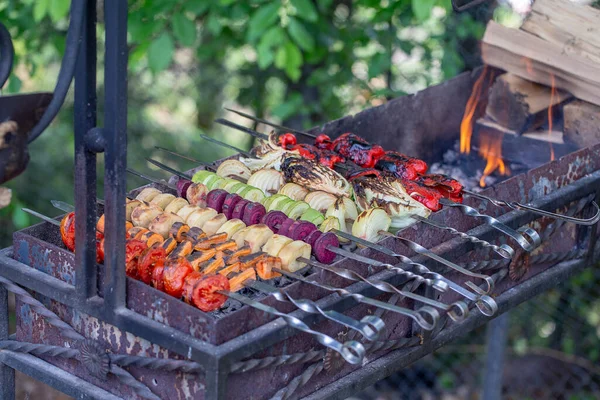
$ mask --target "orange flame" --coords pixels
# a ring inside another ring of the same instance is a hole
[[[487,163],[479,182],[480,187],[486,187],[485,178],[497,170],[502,175],[510,175],[510,171],[506,166],[502,158],[502,142],[504,134],[492,134],[482,131],[479,135],[479,155],[487,161]]]
[[[548,134],[551,135],[553,126],[553,106],[554,98],[556,95],[555,77],[554,74],[550,74],[551,82],[551,87],[550,104],[548,108]],[[551,154],[550,160],[553,161],[555,160],[555,156],[553,146],[551,141],[550,144],[550,156]]]
[[[473,87],[472,92],[467,102],[460,128],[460,152],[468,154],[470,153],[472,132],[473,128],[473,118],[479,99],[481,96],[483,86],[483,82],[487,73],[487,64],[483,70],[480,76],[475,83]]]

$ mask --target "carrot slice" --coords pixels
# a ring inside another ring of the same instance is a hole
[[[278,268],[279,270],[282,266],[280,257],[267,257],[261,260],[257,263],[255,268],[258,275],[261,279],[266,280],[272,279],[281,276],[281,274],[277,272],[272,271],[273,268]]]
[[[217,271],[225,266],[225,262],[224,262],[223,258],[219,258],[206,262],[200,266],[201,267],[200,271],[205,275],[211,275],[216,273]]]
[[[248,268],[230,279],[229,281],[230,285],[230,292],[236,292],[240,290],[244,287],[244,282],[248,280],[256,280],[256,271],[252,268]]]
[[[173,237],[177,242],[181,242],[187,238],[187,234],[190,230],[190,227],[188,225],[181,222],[175,222],[171,227],[169,231],[169,235]]]
[[[216,234],[200,240],[195,244],[194,249],[199,250],[205,250],[214,246],[215,245],[220,244],[227,241],[228,236],[226,232]]]
[[[186,234],[186,239],[195,242],[199,240],[203,239],[207,237],[207,234],[202,231],[199,227],[192,227]]]
[[[131,236],[129,237],[134,239],[139,240],[142,235],[147,232],[149,232],[149,230],[145,228],[141,227],[135,227],[129,230],[130,235]]]
[[[193,244],[188,241],[184,241],[180,243],[177,246],[169,256],[169,258],[172,258],[185,257],[191,254],[193,250]]]
[[[233,250],[233,251],[237,250],[237,245],[235,241],[233,240],[228,240],[224,242],[215,246],[216,251]]]
[[[155,233],[151,231],[149,231],[145,233],[140,237],[140,240],[145,241],[148,247],[152,247],[155,243],[161,244],[164,242],[164,238],[159,234]]]
[[[240,257],[246,256],[251,254],[251,248],[248,246],[243,246],[237,250],[226,257],[226,264],[228,265],[236,263],[240,261]]]
[[[177,247],[177,243],[174,238],[170,237],[171,238],[167,238],[162,244],[162,246],[165,250],[165,253],[168,255],[172,253],[175,248]]]
[[[200,264],[209,260],[214,257],[216,253],[216,249],[209,249],[207,250],[194,252],[189,256],[187,258],[194,270],[198,271],[200,268]]]
[[[237,262],[237,263],[232,264],[225,267],[218,271],[218,274],[220,274],[226,277],[233,273],[237,273],[240,271],[240,267],[241,263]]]
[[[240,269],[243,271],[249,268],[253,268],[260,261],[267,258],[268,254],[263,252],[260,252],[252,254],[240,258],[241,265]]]

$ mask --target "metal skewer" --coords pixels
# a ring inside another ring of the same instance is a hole
[[[350,364],[360,364],[364,358],[365,352],[364,346],[360,343],[354,340],[348,341],[342,344],[329,336],[317,331],[312,330],[309,326],[299,319],[290,315],[281,312],[274,308],[248,298],[239,294],[227,291],[218,291],[216,292],[227,296],[242,303],[272,315],[283,318],[291,327],[314,336],[319,343],[337,352]]]
[[[479,213],[477,210],[467,205],[453,202],[447,199],[441,199],[440,203],[446,206],[455,207],[459,208],[464,214],[473,217],[483,218],[489,226],[511,237],[527,252],[531,252],[541,244],[541,239],[538,233],[534,229],[527,227],[522,227],[515,231],[515,230],[502,223],[494,217],[484,214]]]
[[[235,123],[222,118],[219,118],[214,121],[222,125],[239,130],[261,140],[268,140],[269,136],[265,134],[257,132],[249,128],[239,125]]]
[[[509,246],[505,244],[498,246],[476,237],[460,231],[456,229],[449,226],[444,225],[434,221],[423,217],[418,215],[411,215],[411,218],[432,226],[445,230],[453,234],[469,241],[475,244],[481,245],[482,247],[489,248],[501,256],[506,259],[511,259],[514,255],[514,250]]]
[[[484,292],[484,294],[490,294],[494,288],[494,281],[490,276],[482,274],[475,273],[464,268],[438,255],[415,242],[395,235],[386,231],[381,230],[377,232],[383,236],[391,237],[404,243],[412,250],[419,254],[423,255],[436,261],[464,275],[483,280],[486,282],[487,288]],[[470,286],[472,289],[477,291],[480,288],[471,282],[466,282],[466,285]]]
[[[469,300],[474,302],[479,310],[486,316],[493,316],[496,312],[498,308],[497,304],[490,296],[483,294],[479,288],[475,289],[477,294],[471,292],[440,274],[432,271],[424,265],[414,262],[409,258],[390,249],[353,236],[340,231],[333,231],[340,236],[346,235],[357,243],[393,257],[399,258],[403,264],[407,264],[415,268],[416,271],[424,276],[429,276],[439,285],[443,284],[447,288]],[[340,249],[328,247],[328,249],[337,254],[378,267],[383,267],[392,270],[399,270],[405,272],[409,272],[397,267],[395,267],[389,264],[383,263]]]
[[[592,202],[592,204],[596,209],[594,217],[584,219],[568,216],[547,211],[532,207],[518,202],[514,202],[494,199],[484,195],[463,189],[463,193],[469,196],[474,197],[489,202],[495,206],[500,207],[508,207],[514,210],[528,211],[537,214],[551,218],[586,226],[595,225],[600,219],[600,208],[596,202]]]
[[[353,271],[324,264],[303,258],[299,258],[298,260],[314,267],[328,271],[347,279],[355,281],[362,281],[376,288],[381,291],[395,294],[418,301],[424,304],[447,311],[451,319],[456,322],[461,321],[466,317],[469,311],[468,307],[464,302],[460,301],[453,303],[449,305],[412,292],[402,290],[385,281],[369,279]],[[421,324],[422,321],[415,318],[415,321],[421,325],[425,329]],[[430,318],[434,319],[434,314],[429,314]]]
[[[260,118],[250,115],[240,111],[235,110],[228,108],[224,108],[227,110],[254,121],[268,125],[273,127],[279,129],[313,138],[317,138],[317,135],[302,131],[276,124]]]
[[[139,177],[153,183],[161,185],[166,186],[172,189],[177,189],[174,186],[169,184],[168,182],[159,180],[148,176],[138,172],[127,167],[126,171],[131,174],[135,176]]]
[[[184,179],[191,180],[192,180],[192,176],[188,174],[181,172],[170,167],[157,161],[150,158],[146,158],[146,161],[156,166],[177,176]]]
[[[231,149],[240,153],[247,157],[252,157],[252,155],[244,150],[241,149],[237,147],[218,140],[206,135],[199,133],[198,135],[204,139],[211,142],[227,148]]]
[[[445,292],[448,288],[448,284],[441,280],[437,279],[431,279],[425,278],[421,275],[408,271],[398,267],[362,256],[343,249],[331,246],[328,246],[327,249],[334,253],[374,267],[381,267],[395,272],[398,274],[403,275],[408,279],[413,279],[422,284],[433,287],[435,289],[441,292]],[[415,263],[406,256],[406,263],[413,266],[421,265],[422,264]],[[334,229],[331,231],[337,233]]]
[[[26,208],[22,208],[22,212],[23,211],[30,214],[35,216],[49,223],[60,227],[60,222],[54,219],[49,217],[30,209]]]
[[[379,317],[369,315],[364,317],[359,321],[345,315],[334,310],[324,310],[313,301],[305,299],[296,299],[290,296],[289,294],[262,282],[250,280],[243,283],[246,286],[271,295],[277,300],[281,302],[287,302],[291,303],[298,308],[308,313],[319,314],[327,319],[347,327],[358,332],[366,339],[370,341],[375,341],[378,337],[380,332],[385,326],[384,322]]]
[[[429,306],[422,307],[417,310],[412,310],[370,298],[360,294],[351,292],[345,289],[331,286],[323,283],[310,280],[298,274],[282,270],[277,268],[273,268],[273,271],[278,272],[286,276],[328,291],[334,292],[344,298],[352,298],[360,303],[366,304],[405,316],[413,318],[414,313],[423,313],[417,322],[424,330],[432,330],[439,319],[439,314],[436,310]],[[430,317],[432,321],[427,321],[426,316]]]
[[[177,153],[177,152],[159,146],[155,146],[156,149],[163,151],[176,156],[196,163],[206,168],[214,171],[216,170],[213,166],[209,164],[191,157]]]

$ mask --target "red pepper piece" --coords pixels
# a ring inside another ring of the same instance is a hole
[[[328,135],[323,134],[319,134],[315,140],[315,146],[320,149],[324,149],[331,150],[333,145],[333,143],[331,139]]]
[[[428,208],[433,211],[437,211],[441,209],[440,199],[443,197],[439,192],[433,189],[424,186],[414,181],[404,180],[403,178],[402,183],[404,187],[410,196],[424,205]]]
[[[286,133],[280,136],[279,135],[278,141],[279,145],[285,149],[289,149],[297,144],[297,138],[291,133]]]

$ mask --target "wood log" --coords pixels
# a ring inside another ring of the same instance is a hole
[[[565,106],[563,110],[564,126],[564,139],[566,143],[572,143],[582,147],[586,147],[600,143],[600,107],[588,103],[583,101],[577,100]]]
[[[600,63],[600,10],[571,1],[559,0],[535,0],[531,12],[520,29],[538,36],[548,42],[561,46],[562,53],[568,55],[576,55],[584,57],[595,63]]]
[[[549,86],[554,82],[556,87],[569,92],[574,96],[600,106],[600,64],[594,63],[587,58],[576,54],[570,55],[564,54],[560,45],[546,41],[534,35],[520,30],[507,28],[490,20],[487,27],[482,43],[482,57],[485,63],[512,73],[522,78]]]
[[[497,78],[490,90],[486,114],[499,125],[518,134],[541,127],[548,121],[548,108],[553,107],[552,114],[554,120],[560,116],[559,105],[571,97],[569,93],[558,89],[553,94],[550,87],[534,83],[523,79],[513,74],[507,73]]]

